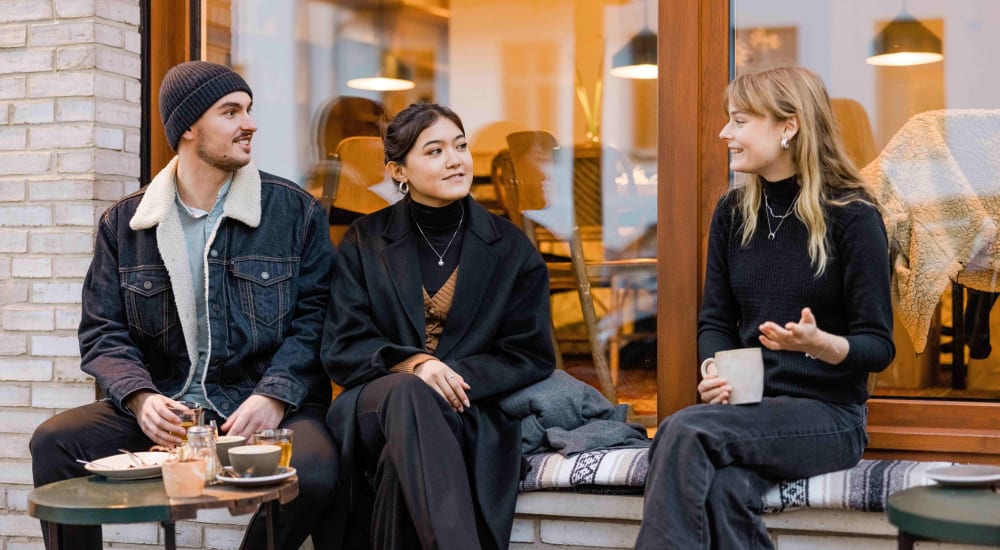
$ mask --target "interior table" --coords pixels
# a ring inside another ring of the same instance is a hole
[[[58,524],[91,525],[158,522],[163,525],[166,550],[176,549],[175,521],[194,519],[200,509],[228,508],[232,516],[253,512],[260,505],[266,506],[267,549],[274,550],[274,535],[279,504],[290,502],[299,494],[297,477],[293,476],[278,483],[262,486],[213,485],[206,487],[203,496],[188,498],[167,498],[161,478],[130,481],[109,479],[95,475],[60,481],[33,489],[28,496],[28,515],[49,522],[48,534],[51,546],[59,549]]]
[[[1000,545],[1000,495],[991,487],[961,487],[932,485],[912,488],[889,495],[887,510],[889,522],[899,528],[898,549],[912,549],[915,542],[922,540],[983,545]]]

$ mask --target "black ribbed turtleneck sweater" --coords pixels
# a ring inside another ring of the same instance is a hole
[[[811,307],[820,329],[848,338],[850,350],[842,364],[834,365],[808,358],[801,352],[763,350],[765,365],[765,396],[785,395],[812,398],[834,403],[860,403],[866,401],[867,372],[884,370],[894,356],[890,291],[890,269],[886,234],[880,213],[870,205],[856,201],[844,206],[825,206],[829,259],[825,272],[817,278],[808,254],[808,228],[792,213],[777,230],[778,218],[770,218],[775,238],[769,241],[765,201],[761,200],[755,234],[746,247],[741,246],[741,217],[737,208],[741,189],[726,194],[717,205],[711,224],[705,283],[698,333],[700,361],[721,350],[744,347],[761,347],[759,326],[767,320],[782,324],[800,319],[802,307]],[[763,188],[773,213],[782,216],[799,194],[799,185],[795,177],[776,182],[764,182]]]
[[[409,211],[414,224],[413,230],[416,234],[423,286],[430,296],[434,295],[443,285],[458,266],[463,236],[467,222],[462,201],[455,201],[445,207],[433,207],[421,204],[407,197]],[[443,256],[444,266],[438,266],[439,255]]]

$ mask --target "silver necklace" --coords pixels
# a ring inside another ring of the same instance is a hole
[[[776,234],[785,220],[791,213],[794,208],[798,195],[796,195],[786,212],[782,215],[774,215],[769,204],[766,193],[764,193],[764,197],[766,209],[766,216],[769,233],[768,234],[768,240],[774,240]],[[772,229],[771,218],[772,216],[780,220],[777,224],[777,226]]]
[[[460,205],[462,209],[461,212],[460,219],[455,231],[448,242],[443,252],[439,254],[430,241],[422,228],[414,217],[414,222],[423,238],[433,252],[438,258],[437,266],[442,267],[445,265],[444,258],[447,253],[461,228],[464,217],[464,206]]]

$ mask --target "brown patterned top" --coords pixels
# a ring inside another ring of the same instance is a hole
[[[430,359],[435,359],[433,354],[437,347],[453,300],[457,280],[458,268],[456,268],[438,291],[431,297],[424,288],[423,296],[425,319],[425,353],[416,354],[390,368],[391,372],[412,372],[416,366]]]

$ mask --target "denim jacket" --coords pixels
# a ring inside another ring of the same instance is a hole
[[[205,379],[210,383],[207,397],[214,409],[227,417],[251,394],[267,395],[287,403],[289,412],[306,403],[330,404],[331,385],[318,359],[335,253],[330,240],[326,213],[314,198],[291,182],[259,171],[250,164],[236,172],[219,223],[210,236],[205,258],[207,279],[206,299],[210,344]],[[118,201],[103,214],[98,225],[94,257],[84,283],[82,316],[79,332],[83,371],[95,377],[100,387],[118,408],[127,410],[122,401],[138,390],[149,389],[176,399],[197,380],[193,380],[197,351],[195,300],[183,232],[175,204],[176,157],[146,187]]]

